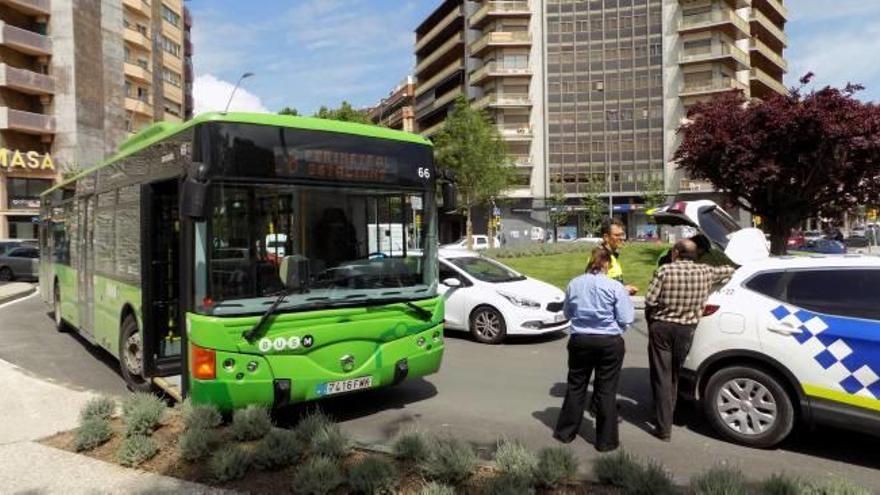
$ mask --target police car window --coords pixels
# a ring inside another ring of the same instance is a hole
[[[880,320],[880,269],[838,269],[836,270],[819,270],[797,271],[792,273],[787,285],[785,300],[789,303],[807,310],[839,316]]]
[[[748,280],[745,285],[748,289],[774,299],[781,299],[783,286],[782,281],[784,272],[769,272],[767,273],[761,273]]]

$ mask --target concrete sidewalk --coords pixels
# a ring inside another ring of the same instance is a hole
[[[8,282],[6,283],[0,283],[0,305],[4,304],[31,294],[37,290],[37,285],[32,283],[18,282]]]
[[[223,493],[224,491],[209,487],[99,461],[85,456],[59,450],[36,443],[38,439],[76,427],[79,410],[95,393],[74,391],[31,375],[7,362],[0,360],[0,396],[4,399],[0,410],[0,490],[4,493],[62,493],[66,495],[82,493]]]

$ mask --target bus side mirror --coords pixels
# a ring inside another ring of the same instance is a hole
[[[443,182],[441,186],[441,192],[443,205],[441,210],[444,212],[451,212],[457,210],[457,189],[454,183],[450,182]]]
[[[181,214],[188,217],[196,219],[203,219],[207,214],[207,202],[208,190],[207,165],[200,163],[196,163],[194,173],[188,174],[183,183],[181,194]]]
[[[283,256],[278,273],[284,285],[289,291],[301,293],[308,291],[310,272],[308,259],[300,255]]]

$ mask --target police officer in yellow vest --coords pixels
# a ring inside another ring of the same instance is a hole
[[[619,261],[619,249],[622,247],[626,237],[624,226],[621,221],[615,218],[609,218],[604,221],[602,225],[602,231],[603,241],[598,245],[610,254],[611,263],[607,275],[608,277],[622,282],[630,295],[636,294],[639,290],[634,286],[625,284],[623,277],[624,273],[623,268]]]

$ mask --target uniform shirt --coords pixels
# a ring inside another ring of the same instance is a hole
[[[689,260],[680,259],[672,263],[664,265],[657,269],[649,285],[645,298],[645,304],[649,312],[651,319],[685,325],[696,325],[702,313],[703,306],[713,286],[724,283],[730,279],[735,269],[729,266],[712,266],[695,263]]]
[[[618,281],[623,284],[623,270],[618,258],[619,254],[618,252],[613,250],[603,240],[598,246],[608,252],[610,259],[610,264],[607,276],[612,279]],[[592,257],[591,257],[587,266],[592,265]]]
[[[572,280],[567,287],[563,311],[565,315],[570,321],[570,331],[572,335],[581,334],[619,335],[623,333],[628,325],[632,324],[634,320],[634,308],[631,298],[622,284],[601,273],[597,274],[588,273],[579,276]]]

